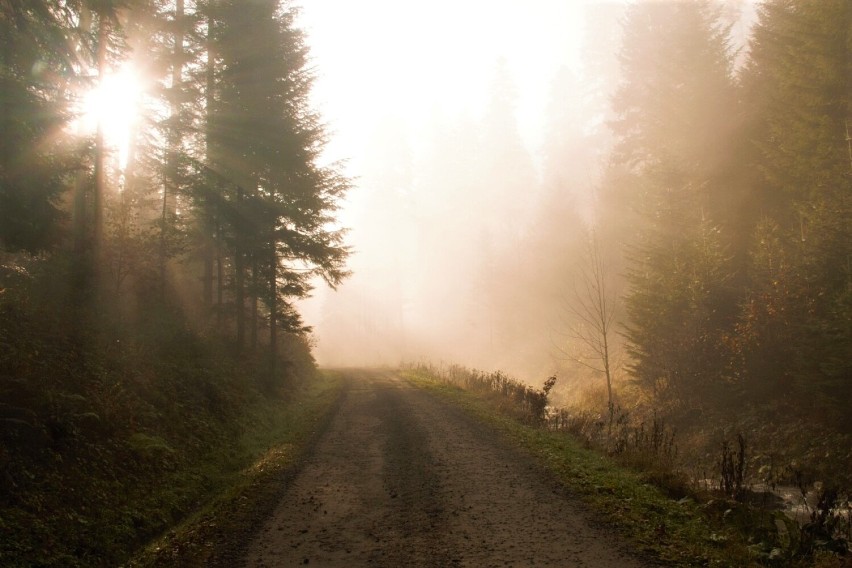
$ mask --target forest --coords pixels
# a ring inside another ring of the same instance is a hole
[[[373,117],[357,176],[326,152],[333,138],[312,97],[323,60],[315,58],[296,3],[273,0],[9,0],[0,4],[0,525],[25,537],[0,544],[0,564],[41,552],[40,565],[89,565],[94,554],[113,561],[189,513],[219,473],[197,473],[211,461],[232,471],[245,466],[252,450],[235,444],[253,423],[275,424],[275,405],[319,388],[316,356],[322,365],[431,364],[477,368],[504,385],[507,372],[533,387],[555,375],[547,387],[554,422],[591,441],[595,424],[666,424],[680,472],[693,483],[736,483],[736,488],[794,486],[848,508],[852,467],[852,6],[847,0],[763,0],[745,27],[733,1],[588,3],[580,68],[560,70],[551,84],[541,148],[531,150],[518,118],[518,71],[504,58],[494,58],[487,99],[472,113],[444,113],[436,106],[419,132],[398,117]],[[139,486],[107,512],[86,511],[86,498],[64,494],[63,485],[108,500],[126,487],[121,478]],[[165,475],[175,482],[151,507],[143,493]],[[309,321],[302,301],[316,292],[320,315]],[[352,195],[360,200],[343,224],[340,216]]]
[[[323,126],[307,101],[312,81],[303,34],[294,24],[295,10],[278,2],[23,1],[0,4],[0,346],[0,524],[5,535],[0,546],[0,565],[118,565],[134,549],[190,513],[267,448],[275,431],[304,436],[319,411],[305,392],[320,398],[307,327],[293,306],[319,279],[335,286],[346,274],[347,247],[333,221],[339,200],[350,184],[335,165],[318,162],[325,138]]]
[[[500,370],[536,386],[555,372],[560,377],[552,393],[558,404],[603,410],[612,405],[669,418],[680,429],[682,444],[714,455],[723,439],[733,440],[739,430],[753,443],[753,470],[789,477],[791,463],[826,470],[812,475],[848,478],[850,421],[850,191],[852,147],[850,132],[850,9],[847,2],[760,2],[748,22],[735,8],[743,2],[610,2],[587,6],[580,69],[561,68],[550,87],[541,147],[530,146],[522,121],[520,70],[504,58],[491,67],[491,80],[479,112],[434,110],[423,129],[397,114],[374,126],[364,154],[360,182],[369,188],[351,227],[359,248],[351,260],[353,275],[337,293],[325,294],[317,327],[319,360],[332,363],[458,363],[488,372]]]
[[[361,248],[352,257],[353,275],[337,293],[325,294],[317,327],[319,361],[336,363],[405,362],[464,386],[466,373],[501,382],[507,373],[536,388],[555,373],[551,405],[568,413],[555,419],[594,439],[601,424],[650,429],[665,423],[683,474],[695,483],[721,484],[722,470],[742,436],[742,483],[757,490],[785,486],[814,496],[820,487],[848,496],[852,464],[850,264],[852,155],[850,124],[852,16],[848,2],[767,1],[746,18],[743,2],[670,2],[600,3],[587,6],[580,66],[560,69],[550,86],[540,145],[531,144],[524,121],[524,61],[497,59],[478,109],[432,109],[423,127],[398,111],[370,130],[361,171],[365,202],[351,226]],[[525,38],[524,19],[518,15],[516,33]]]
[[[838,476],[847,485],[850,470],[849,435],[852,430],[848,408],[852,354],[850,300],[850,183],[852,175],[852,141],[849,134],[850,60],[850,5],[843,2],[765,2],[752,30],[746,59],[736,70],[724,31],[709,8],[648,6],[628,12],[622,51],[623,81],[613,98],[615,143],[601,189],[601,216],[595,230],[603,243],[622,243],[611,261],[624,276],[622,326],[630,381],[644,399],[691,430],[739,428],[758,450],[753,467],[769,477],[779,468],[815,468],[817,478]],[[654,62],[659,53],[668,53],[666,69]]]

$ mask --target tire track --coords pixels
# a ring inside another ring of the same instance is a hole
[[[297,477],[249,547],[244,566],[252,568],[308,565],[334,567],[350,566],[425,567],[468,566],[472,567],[525,566],[643,567],[609,531],[589,523],[581,507],[571,500],[529,459],[506,445],[498,435],[466,414],[391,376],[365,372],[351,378],[352,384],[334,419]]]

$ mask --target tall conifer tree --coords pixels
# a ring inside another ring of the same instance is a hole
[[[639,213],[631,255],[630,282],[627,304],[630,320],[627,332],[634,376],[647,391],[673,403],[700,404],[715,386],[726,362],[720,346],[725,327],[729,324],[731,299],[727,297],[728,266],[725,241],[715,218],[719,194],[727,188],[719,181],[727,159],[723,151],[729,131],[726,126],[735,102],[726,32],[710,2],[640,3],[628,9],[622,53],[623,83],[615,98],[616,163],[626,170],[624,193]]]
[[[48,1],[5,2],[0,5],[0,133],[0,247],[7,250],[27,250],[34,252],[51,248],[59,242],[59,221],[63,214],[57,204],[71,170],[70,158],[55,144],[56,136],[69,112],[67,93],[75,74],[74,69],[77,59],[70,32],[73,23],[67,19],[68,14],[57,10]]]
[[[754,122],[753,139],[756,149],[753,167],[760,173],[756,186],[763,204],[753,243],[750,293],[742,309],[740,331],[747,384],[755,393],[783,398],[794,392],[807,393],[807,401],[840,410],[852,390],[852,211],[852,141],[849,134],[852,91],[852,5],[846,0],[815,2],[795,0],[773,0],[763,4],[754,32],[749,63],[744,73],[745,96]]]
[[[321,168],[317,163],[323,140],[322,129],[307,103],[312,79],[307,69],[307,51],[300,31],[294,25],[295,11],[276,0],[259,0],[251,2],[223,1],[219,6],[215,45],[222,69],[218,79],[215,124],[212,134],[216,148],[210,162],[229,187],[226,196],[233,261],[237,340],[241,345],[245,342],[247,294],[259,296],[265,303],[273,349],[279,327],[296,331],[302,326],[288,299],[308,294],[310,275],[319,275],[334,286],[344,275],[343,263],[346,253],[340,232],[328,228],[337,200],[347,188],[347,181],[333,168]],[[249,316],[254,319],[254,302]]]

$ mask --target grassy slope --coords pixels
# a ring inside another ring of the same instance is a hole
[[[78,468],[70,470],[59,467],[34,472],[34,482],[14,507],[0,507],[0,525],[4,532],[0,555],[2,566],[114,566],[125,561],[136,546],[158,533],[169,531],[136,556],[132,566],[209,566],[216,555],[227,558],[249,534],[265,503],[274,503],[275,479],[292,471],[302,453],[330,415],[344,384],[338,375],[326,373],[292,391],[286,400],[260,397],[244,406],[245,413],[203,434],[205,450],[192,458],[178,459],[176,454],[185,453],[188,440],[177,438],[167,443],[159,436],[146,436],[143,456],[128,456],[127,448],[116,448],[102,442],[85,444],[97,448],[96,457],[86,448],[77,451]],[[126,472],[128,466],[138,470],[130,476]],[[121,459],[129,459],[131,463],[116,463]],[[211,547],[211,542],[222,544],[219,548]]]
[[[334,376],[315,377],[313,367],[307,363],[297,366],[272,389],[262,357],[235,357],[224,345],[190,331],[171,313],[150,310],[141,325],[75,329],[68,315],[48,304],[42,308],[25,297],[0,300],[0,561],[0,565],[12,567],[58,566],[79,567],[116,566],[125,561],[136,548],[166,531],[223,492],[264,472],[292,464],[339,394],[342,381]]]
[[[310,383],[286,404],[265,404],[246,418],[247,428],[240,441],[248,459],[248,467],[232,472],[223,479],[216,494],[206,505],[168,533],[155,540],[137,554],[127,565],[135,567],[183,566],[232,566],[257,527],[269,512],[286,486],[282,481],[295,474],[304,454],[332,414],[344,385],[339,373],[323,372],[321,380]]]
[[[344,383],[339,376],[317,373],[305,338],[280,334],[280,363],[272,370],[264,347],[239,353],[219,329],[206,329],[189,319],[184,306],[167,299],[144,278],[119,293],[109,285],[96,294],[79,279],[79,270],[60,254],[46,258],[0,258],[0,567],[113,567],[127,562],[134,552],[196,512],[228,501],[223,495],[238,494],[253,481],[290,469],[332,408]],[[192,538],[179,547],[192,549]],[[144,557],[155,563],[156,553]]]
[[[433,379],[427,375],[407,370],[403,376],[415,385],[427,389],[464,408],[473,415],[495,427],[515,443],[535,456],[573,493],[579,496],[588,507],[632,542],[640,553],[668,565],[677,566],[758,566],[747,547],[747,539],[738,528],[732,512],[723,517],[728,505],[701,506],[690,500],[673,500],[638,473],[619,466],[606,457],[584,448],[572,439],[564,435],[526,426],[498,411],[493,404],[459,388]]]

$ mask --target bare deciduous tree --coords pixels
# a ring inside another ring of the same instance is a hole
[[[613,375],[618,367],[618,360],[614,357],[613,338],[617,296],[609,287],[607,268],[594,230],[590,229],[586,236],[583,252],[574,280],[572,293],[563,300],[562,334],[570,341],[568,345],[557,344],[557,349],[568,359],[605,376],[609,408],[614,406],[612,389]]]

